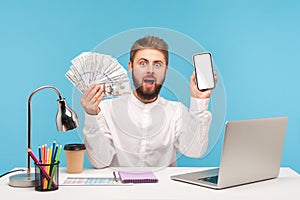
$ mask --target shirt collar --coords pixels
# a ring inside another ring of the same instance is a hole
[[[154,102],[145,104],[146,103],[141,102],[133,93],[133,91],[132,91],[130,96],[133,103],[140,107],[141,108],[148,108],[148,109],[156,105],[160,100],[160,96],[158,96],[158,97]]]

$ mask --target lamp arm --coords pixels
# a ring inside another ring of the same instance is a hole
[[[30,102],[33,95],[39,91],[43,89],[50,88],[54,90],[55,90],[58,95],[60,101],[62,98],[62,96],[59,90],[55,87],[50,85],[45,85],[47,86],[43,86],[36,89],[29,95],[28,102]]]
[[[29,95],[28,101],[27,105],[28,103],[28,126],[27,147],[31,149],[31,100],[33,95],[39,91],[47,88],[54,89],[57,94],[60,101],[62,98],[62,96],[59,90],[55,87],[50,85],[45,85],[47,86],[43,86],[36,89]],[[30,174],[30,156],[28,152],[27,161],[27,174]]]

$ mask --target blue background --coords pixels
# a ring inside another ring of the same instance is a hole
[[[13,168],[26,166],[27,124],[27,102],[28,96],[35,88],[48,84],[56,86],[71,105],[72,100],[73,86],[64,76],[70,65],[70,61],[81,52],[92,50],[100,43],[112,36],[121,32],[137,28],[150,27],[159,27],[171,29],[187,35],[213,53],[215,62],[218,68],[226,90],[226,120],[246,119],[287,115],[289,119],[282,161],[282,166],[288,166],[300,173],[300,161],[299,157],[300,147],[300,119],[298,103],[300,95],[299,91],[300,81],[299,77],[300,37],[300,5],[299,1],[257,0],[245,1],[241,0],[211,1],[194,0],[186,1],[154,0],[150,1],[134,0],[94,1],[90,0],[80,1],[29,1],[0,1],[0,21],[1,97],[0,101],[1,145],[0,174]],[[39,144],[46,143],[50,144],[54,138],[61,144],[76,142],[81,142],[76,131],[64,133],[58,133],[54,123],[57,95],[52,91],[44,90],[34,96],[32,102],[32,132],[33,148]],[[217,166],[219,162],[223,133],[213,149],[206,157],[198,159],[181,158],[179,164],[187,166]],[[65,167],[64,152],[61,165]],[[90,166],[86,159],[85,166]]]

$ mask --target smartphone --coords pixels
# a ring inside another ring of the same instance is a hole
[[[214,73],[213,66],[212,57],[210,52],[203,52],[205,53],[194,54],[193,57],[193,64],[195,69],[197,86],[200,91],[209,89],[213,89],[215,86]]]

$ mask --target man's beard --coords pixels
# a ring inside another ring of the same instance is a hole
[[[158,95],[161,89],[162,85],[160,84],[155,84],[155,90],[153,92],[149,93],[144,92],[143,90],[143,86],[141,86],[137,88],[136,87],[136,92],[139,97],[144,100],[150,100],[155,99]]]
[[[153,91],[144,91],[143,86],[143,81],[140,85],[139,82],[136,78],[133,71],[132,72],[132,76],[134,85],[136,89],[136,93],[138,96],[140,98],[147,101],[155,99],[158,95],[162,87],[162,85],[163,84],[152,83],[155,84],[155,87]],[[163,79],[162,83],[165,81]]]

